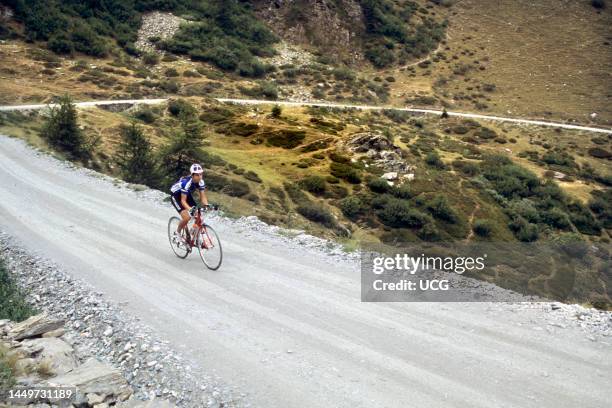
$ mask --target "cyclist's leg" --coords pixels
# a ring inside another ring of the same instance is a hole
[[[177,234],[180,235],[182,231],[189,221],[190,220],[190,216],[187,210],[182,205],[181,201],[180,192],[171,195],[171,202],[173,206],[180,215],[181,219],[177,228]]]
[[[181,209],[179,213],[181,217],[181,221],[176,232],[180,235],[183,230],[187,226],[189,221],[190,221],[191,217],[188,211],[184,208],[179,200],[175,200],[178,204]],[[191,194],[187,194],[187,204],[192,207],[196,205],[196,204]],[[187,235],[189,235],[189,232],[187,228]]]

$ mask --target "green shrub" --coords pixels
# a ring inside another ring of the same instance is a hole
[[[602,148],[598,147],[596,147],[588,149],[588,154],[592,156],[593,157],[603,159],[608,159],[612,158],[612,153]]]
[[[271,68],[271,67],[263,64],[255,59],[251,59],[250,61],[242,61],[238,63],[238,73],[240,76],[252,78],[260,78],[264,76]]]
[[[576,202],[569,205],[570,214],[570,220],[579,231],[584,234],[591,235],[599,235],[601,231],[601,227],[597,221],[586,207],[580,203]]]
[[[540,182],[537,176],[528,170],[512,163],[508,158],[500,159],[504,156],[487,157],[481,164],[481,169],[485,178],[489,180],[497,192],[508,199],[515,198],[528,197],[534,195],[536,190],[540,187]]]
[[[165,70],[165,76],[168,77],[177,77],[179,76],[179,72],[174,68],[169,68]]]
[[[173,99],[168,102],[168,112],[173,116],[177,117],[183,115],[188,115],[190,116],[195,115],[196,109],[189,102],[183,99]]]
[[[282,108],[278,105],[274,105],[271,112],[271,116],[274,118],[280,118],[282,113]]]
[[[336,177],[331,175],[328,176],[327,175],[325,179],[327,183],[332,184],[337,184],[341,181]]]
[[[161,178],[159,174],[156,161],[150,143],[145,136],[141,128],[133,122],[128,126],[122,126],[121,131],[121,141],[118,147],[116,155],[116,161],[124,180],[132,183],[143,184],[157,189],[160,185]]]
[[[475,234],[482,237],[489,237],[491,234],[493,229],[492,226],[491,222],[488,220],[482,219],[478,219],[480,220],[475,220],[475,221],[472,228]]]
[[[235,180],[231,180],[228,185],[227,185],[221,190],[226,194],[236,197],[242,197],[250,193],[250,188],[247,183]]]
[[[83,160],[91,157],[91,148],[85,136],[82,132],[78,124],[78,117],[75,106],[69,96],[65,95],[59,99],[57,107],[50,108],[49,114],[41,130],[41,137],[45,139],[52,147],[65,153],[72,158]]]
[[[568,154],[564,152],[558,151],[546,151],[542,156],[542,161],[547,164],[562,166],[571,167],[569,168],[577,167],[573,157]]]
[[[514,234],[517,239],[523,242],[532,242],[537,240],[539,236],[539,232],[537,226],[528,222],[523,218],[519,216],[514,216],[508,225]]]
[[[538,223],[540,220],[540,215],[533,201],[528,199],[517,200],[510,201],[508,210],[514,215],[519,215],[529,222],[534,223]]]
[[[174,94],[178,92],[180,88],[180,84],[175,80],[170,80],[166,81],[161,81],[159,85],[161,89],[168,93]]]
[[[319,223],[328,227],[333,227],[335,224],[334,219],[330,212],[324,208],[316,204],[312,203],[306,203],[297,207],[297,212],[309,220],[315,222]]]
[[[191,78],[195,78],[200,77],[200,75],[197,71],[189,70],[185,70],[182,75],[183,75],[183,77]]]
[[[451,207],[448,202],[445,196],[441,195],[437,195],[432,198],[426,202],[426,209],[436,218],[445,221],[449,223],[456,223],[458,218],[455,212]]]
[[[490,129],[485,127],[481,127],[476,131],[475,136],[479,137],[479,138],[487,140],[490,139],[495,139],[497,136],[496,132]]]
[[[16,322],[20,322],[36,314],[36,311],[25,301],[25,295],[20,289],[10,275],[3,260],[0,258],[0,319],[8,319]],[[0,370],[0,376],[4,375]],[[0,385],[2,384],[1,376],[0,378]]]
[[[255,172],[251,171],[246,171],[243,176],[248,180],[260,183],[263,181],[261,179]]]
[[[408,202],[394,198],[389,198],[377,212],[379,219],[386,225],[397,228],[420,228],[431,221],[430,217],[416,209],[412,208]]]
[[[352,184],[361,184],[361,177],[360,172],[348,164],[333,162],[330,165],[330,171],[333,176],[347,181]]]
[[[260,127],[255,123],[237,122],[225,127],[217,129],[221,134],[222,132],[231,136],[235,135],[243,137],[247,137],[252,135],[258,131]]]
[[[330,160],[334,161],[333,162],[346,164],[350,163],[350,158],[344,155],[335,152],[331,152],[329,156]]]
[[[433,151],[427,154],[425,158],[425,162],[430,166],[440,169],[445,169],[446,166],[444,164],[437,152]]]
[[[411,188],[407,185],[403,185],[394,188],[391,190],[391,194],[396,197],[402,199],[408,199],[414,196]]]
[[[392,188],[386,180],[382,178],[372,178],[367,184],[371,191],[378,193],[386,193],[391,192]]]
[[[344,215],[348,218],[352,220],[356,220],[359,216],[363,214],[366,208],[365,208],[364,204],[360,198],[355,196],[351,196],[344,199],[340,202],[340,207]]]
[[[286,129],[283,129],[272,132],[271,134],[267,139],[268,143],[273,146],[277,147],[281,147],[287,149],[292,149],[300,145],[305,138],[306,132],[302,130]]]
[[[467,176],[471,177],[475,176],[479,174],[480,170],[479,166],[475,163],[467,161],[461,160],[454,160],[452,163],[453,168],[458,171]]]
[[[244,95],[256,98],[260,98],[271,99],[273,100],[278,99],[278,90],[277,86],[273,83],[264,81],[259,83],[253,87],[249,88],[241,87],[239,85],[239,89]]]
[[[549,210],[542,212],[541,215],[542,222],[554,228],[565,230],[571,227],[569,216],[559,208],[553,208]]]
[[[144,106],[139,109],[135,112],[133,113],[133,117],[145,123],[150,124],[156,121],[157,115],[152,111],[150,107]]]
[[[417,233],[418,237],[425,241],[431,242],[440,241],[441,235],[439,229],[432,223],[426,223]]]
[[[336,80],[345,81],[353,81],[356,77],[355,72],[350,69],[347,67],[337,67],[339,68],[335,68],[332,72],[333,75]]]
[[[199,118],[204,122],[215,124],[224,121],[233,117],[234,113],[228,109],[221,107],[212,106],[207,108],[200,114]]]
[[[162,42],[162,47],[172,52],[189,55],[193,60],[209,62],[224,70],[234,71],[238,69],[242,75],[253,76],[260,68],[261,64],[256,60],[256,56],[269,56],[273,54],[272,44],[278,40],[265,25],[256,18],[249,4],[234,0],[220,3],[208,0],[194,8],[188,1],[179,6],[197,15],[197,22],[181,26],[180,30],[170,39]]]
[[[310,176],[300,180],[299,184],[302,188],[314,194],[320,195],[326,192],[326,183],[324,178],[319,176]]]
[[[304,193],[298,184],[284,183],[283,186],[285,190],[291,199],[295,204],[299,205],[310,202],[307,195]]]
[[[47,44],[48,48],[52,51],[58,54],[72,54],[74,51],[74,45],[65,33],[59,33],[50,38]]]
[[[462,135],[464,134],[466,134],[471,130],[467,127],[462,125],[456,125],[451,128],[451,131],[456,134]]]

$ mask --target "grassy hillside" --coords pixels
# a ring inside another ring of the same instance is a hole
[[[116,160],[121,142],[122,126],[134,120],[151,144],[154,158],[161,164],[169,148],[184,131],[183,112],[192,112],[197,118],[199,141],[192,156],[206,167],[206,178],[214,200],[221,203],[229,214],[258,216],[269,223],[306,230],[346,242],[349,247],[358,242],[383,242],[394,245],[403,242],[553,242],[570,239],[609,248],[612,219],[609,161],[596,152],[610,151],[611,139],[580,132],[522,127],[448,118],[417,117],[396,111],[368,112],[314,108],[273,109],[273,105],[254,108],[218,104],[209,99],[191,98],[173,101],[168,105],[115,113],[99,109],[84,110],[78,115],[85,133],[100,140],[86,165],[116,176],[125,177]],[[603,259],[595,257],[584,271],[590,283],[568,296],[579,300],[608,298],[607,255]],[[38,117],[25,119],[19,114],[4,115],[0,132],[18,135],[39,146],[48,146],[48,141],[38,135],[43,121]],[[509,287],[557,297],[544,282],[554,276],[526,275],[514,271],[510,275],[478,276]],[[380,177],[399,163],[398,177],[390,183]],[[159,188],[164,190],[174,176],[164,172]],[[373,146],[367,140],[376,140],[375,154],[368,151]]]
[[[0,68],[3,103],[43,99],[59,94],[53,88],[67,89],[78,98],[148,96],[175,94],[209,96],[236,96],[347,101],[354,103],[386,103],[398,106],[444,106],[450,109],[608,125],[612,124],[609,91],[612,40],[608,28],[612,22],[612,7],[595,8],[588,0],[572,2],[484,1],[328,0],[323,8],[296,1],[269,9],[268,2],[254,1],[177,0],[165,2],[147,0],[96,3],[84,8],[81,1],[49,2],[12,0],[13,18],[0,21],[2,39]],[[142,15],[152,10],[168,11],[184,19],[184,23],[173,38],[149,37],[163,54],[157,55],[137,50],[134,45]],[[279,54],[281,39],[295,43],[297,60]],[[55,55],[40,57],[41,47],[56,51]],[[66,70],[80,71],[83,75],[72,75]]]

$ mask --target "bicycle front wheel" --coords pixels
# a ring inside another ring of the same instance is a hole
[[[177,217],[171,217],[168,222],[168,237],[170,245],[172,249],[176,256],[183,259],[187,257],[189,253],[189,249],[183,240],[178,239],[175,233],[181,220]]]
[[[206,225],[201,228],[198,238],[198,244],[197,244],[200,256],[204,264],[211,270],[217,270],[221,265],[223,256],[221,243],[217,233],[212,227]]]

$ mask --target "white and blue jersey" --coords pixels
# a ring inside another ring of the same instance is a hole
[[[194,183],[191,176],[186,176],[188,177],[183,177],[176,182],[176,183],[172,185],[171,190],[172,194],[174,195],[178,193],[190,194],[197,189],[200,191],[205,190],[206,186],[204,181],[202,178],[199,183]]]
[[[171,200],[172,204],[177,211],[177,212],[181,213],[182,211],[188,209],[183,206],[181,198],[181,194],[186,194],[186,201],[189,206],[195,206],[196,204],[191,194],[191,193],[197,189],[201,191],[206,189],[206,185],[202,178],[199,183],[194,183],[191,176],[190,176],[180,178],[171,188]]]

